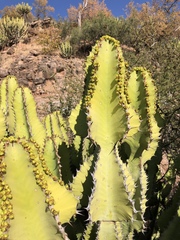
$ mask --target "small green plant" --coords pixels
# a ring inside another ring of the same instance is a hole
[[[6,16],[1,19],[0,18],[0,23],[1,37],[2,35],[1,39],[3,39],[3,44],[6,46],[10,46],[14,44],[17,44],[20,40],[21,39],[26,36],[28,27],[23,18],[11,18],[7,16]]]
[[[71,45],[69,41],[64,41],[66,42],[62,42],[60,45],[60,53],[63,58],[70,58],[72,56],[73,52],[72,46]]]

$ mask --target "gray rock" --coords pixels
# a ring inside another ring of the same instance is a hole
[[[6,69],[0,68],[0,78],[4,78],[8,75],[8,71]]]
[[[11,55],[15,53],[15,49],[16,48],[12,47],[8,49],[7,52],[8,55]]]
[[[36,56],[40,55],[40,51],[35,50],[31,50],[30,53],[31,54],[34,56]]]

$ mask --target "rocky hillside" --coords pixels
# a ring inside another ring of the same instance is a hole
[[[34,95],[37,105],[37,109],[40,116],[43,117],[46,113],[56,109],[60,109],[66,114],[72,106],[74,106],[82,94],[84,77],[83,60],[77,58],[65,59],[61,57],[58,51],[52,55],[46,55],[42,54],[42,46],[38,44],[35,38],[31,38],[28,43],[20,43],[4,50],[0,52],[0,81],[8,75],[13,75],[17,78],[19,83],[30,88]]]

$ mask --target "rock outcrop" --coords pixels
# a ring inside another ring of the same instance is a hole
[[[38,113],[42,116],[48,112],[57,109],[61,108],[66,107],[66,102],[70,100],[72,104],[76,104],[76,98],[81,95],[83,86],[84,79],[83,60],[77,58],[65,59],[60,56],[59,52],[57,52],[52,55],[44,55],[41,50],[41,46],[36,43],[36,41],[31,40],[28,44],[20,43],[8,49],[1,51],[0,60],[0,80],[1,80],[8,75],[14,75],[18,79],[19,83],[30,88],[33,93],[37,103]],[[74,103],[73,101],[69,98],[73,98]],[[76,97],[75,98],[74,97],[74,93]]]

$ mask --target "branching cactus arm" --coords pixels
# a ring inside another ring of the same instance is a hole
[[[84,94],[81,105],[73,112],[70,119],[74,134],[82,136],[82,131],[75,131],[87,126],[87,133],[84,138],[89,138],[98,150],[92,161],[91,165],[86,166],[88,162],[83,162],[73,182],[72,189],[82,197],[85,195],[85,185],[90,172],[93,179],[93,184],[91,188],[89,200],[86,207],[89,213],[89,218],[90,222],[84,235],[89,236],[94,232],[92,226],[97,225],[97,229],[96,234],[98,239],[104,239],[105,233],[107,228],[106,221],[112,227],[110,231],[113,239],[122,234],[124,239],[133,239],[133,232],[135,228],[138,231],[145,229],[145,222],[144,215],[147,208],[147,199],[146,195],[148,188],[148,177],[143,165],[154,155],[159,138],[159,128],[155,121],[156,107],[156,95],[154,85],[152,79],[145,69],[138,68],[129,73],[118,42],[114,39],[105,35],[97,43],[87,59],[86,68],[86,78]],[[86,157],[90,157],[87,150]],[[93,231],[89,234],[91,227]],[[82,122],[87,121],[87,125]],[[82,116],[86,116],[85,120]]]
[[[30,90],[26,88],[18,87],[17,81],[14,77],[10,77],[3,80],[0,90],[1,94],[0,101],[1,142],[0,143],[0,231],[0,239],[39,239],[69,239],[61,224],[68,223],[76,211],[77,200],[72,193],[68,186],[65,186],[64,182],[55,175],[48,166],[46,153],[44,149],[45,144],[48,139],[46,135],[46,130],[37,116],[35,103]],[[54,149],[58,148],[59,139],[52,135],[54,142]],[[50,156],[50,162],[52,156]]]
[[[10,77],[5,78],[2,83],[0,89],[0,106],[5,116],[5,122],[7,130],[7,135],[13,135],[17,137],[24,137],[27,139],[33,138],[42,148],[45,140],[45,134],[46,136],[45,130],[37,115],[36,109],[36,105],[32,94],[28,88],[23,88],[19,87],[16,78],[12,76],[8,76]]]

